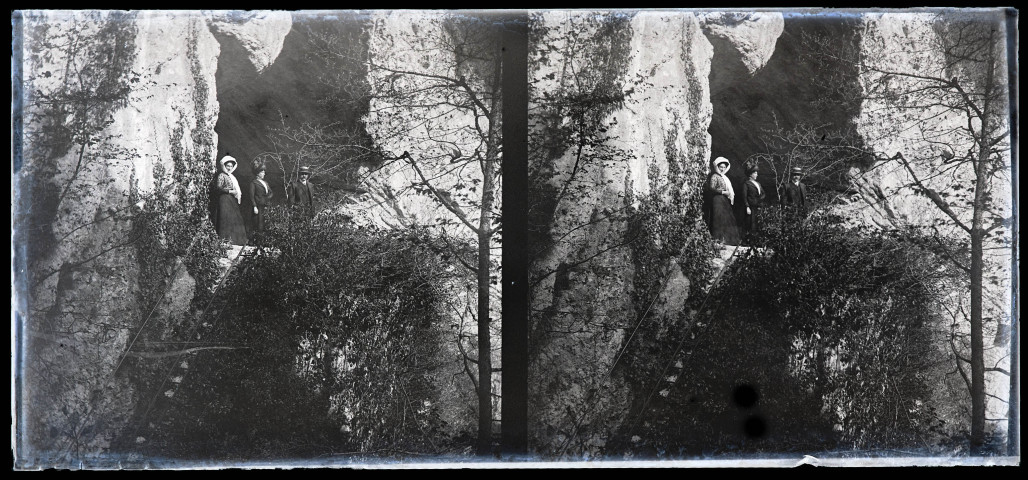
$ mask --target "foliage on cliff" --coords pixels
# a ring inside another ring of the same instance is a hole
[[[450,294],[447,281],[453,269],[431,250],[435,241],[419,230],[385,232],[347,226],[343,217],[323,213],[316,221],[291,220],[284,208],[272,212],[273,227],[261,239],[262,253],[239,264],[200,326],[205,343],[227,348],[196,353],[180,388],[176,388],[174,401],[160,403],[160,408],[136,417],[144,453],[193,458],[241,459],[365,455],[379,456],[414,452],[439,453],[450,447],[437,408],[443,393],[430,377],[445,359],[443,311]],[[161,385],[156,378],[147,391],[160,394]]]
[[[645,385],[646,407],[639,416],[626,421],[622,440],[635,455],[673,457],[731,453],[847,449],[883,450],[919,446],[928,454],[959,433],[944,405],[967,401],[946,385],[945,376],[949,366],[935,290],[947,280],[930,254],[912,247],[906,239],[872,231],[847,229],[821,219],[802,223],[774,222],[767,232],[766,247],[736,261],[710,294],[705,307],[694,316],[693,324],[659,339],[668,346],[663,363],[679,362],[680,368],[649,371],[650,377],[673,372],[678,381],[658,386]],[[738,397],[749,388],[755,396],[750,402]]]
[[[19,232],[28,248],[28,259],[33,285],[41,280],[41,272],[34,272],[35,263],[45,258],[64,239],[52,231],[59,208],[77,197],[82,189],[95,188],[95,184],[79,181],[83,171],[102,163],[102,158],[114,156],[125,157],[131,153],[116,147],[115,136],[106,130],[115,121],[114,114],[126,104],[133,85],[141,81],[141,75],[131,70],[136,55],[132,44],[137,33],[131,13],[115,12],[108,14],[93,11],[87,18],[48,22],[29,22],[26,31],[27,56],[24,67],[25,103],[23,107],[24,123],[25,158],[19,159],[24,167],[23,178],[28,180],[22,194],[32,200],[19,207]],[[69,152],[75,154],[74,163],[62,164]]]

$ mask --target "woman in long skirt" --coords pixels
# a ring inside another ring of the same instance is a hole
[[[711,174],[706,184],[706,188],[711,197],[711,214],[709,227],[713,238],[728,245],[739,245],[740,239],[737,224],[733,211],[735,192],[726,174],[730,167],[730,161],[722,156],[714,160],[714,170]]]
[[[255,179],[249,184],[248,193],[249,204],[253,205],[252,218],[252,231],[255,237],[265,230],[267,219],[267,209],[273,196],[270,186],[264,179],[266,172],[266,168],[263,162],[255,161],[254,166]]]
[[[749,178],[745,184],[745,189],[744,200],[747,214],[746,229],[747,241],[751,244],[758,241],[762,228],[762,212],[766,195],[763,189],[757,180],[759,172],[755,164],[747,167],[747,174]]]
[[[231,173],[237,168],[237,162],[233,157],[226,155],[218,163],[218,173],[212,182],[212,202],[214,206],[213,222],[219,237],[235,245],[247,245],[247,236],[245,226],[240,210],[242,192],[237,180]]]

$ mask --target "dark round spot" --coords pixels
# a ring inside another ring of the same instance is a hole
[[[733,393],[733,398],[737,406],[744,408],[749,408],[755,405],[758,399],[758,393],[752,386],[744,384],[736,387]]]
[[[758,438],[763,437],[766,431],[766,425],[761,416],[754,415],[747,418],[744,424],[744,430],[746,435],[751,438]]]

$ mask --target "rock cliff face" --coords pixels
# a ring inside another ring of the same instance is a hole
[[[120,432],[132,406],[133,392],[124,375],[116,371],[134,333],[141,328],[154,300],[145,295],[140,239],[133,215],[147,209],[146,199],[161,198],[189,209],[202,208],[182,197],[202,196],[213,170],[218,110],[214,81],[220,47],[211,30],[217,26],[245,37],[248,25],[193,12],[25,12],[21,18],[22,91],[23,153],[15,179],[19,333],[26,348],[21,351],[20,416],[28,436],[21,438],[24,466],[84,459],[88,452],[101,453]],[[271,44],[253,40],[254,58],[270,61],[282,40],[263,24],[252,30]],[[187,305],[193,295],[193,279],[180,270],[164,284]],[[182,305],[164,305],[162,312],[182,312]],[[153,237],[158,244],[172,240]]]
[[[716,32],[718,43],[749,71],[760,67],[769,52],[763,45],[778,35],[764,23],[781,25],[781,19],[753,19],[762,40],[738,32],[749,19],[734,23],[736,30],[721,28],[715,16],[703,18],[688,13],[635,13],[545,12],[531,16],[529,72],[530,98],[529,171],[532,193],[530,217],[538,255],[530,266],[531,296],[530,378],[539,379],[530,385],[530,430],[539,451],[559,455],[598,453],[626,415],[630,401],[621,370],[611,370],[631,328],[642,313],[658,324],[673,322],[681,312],[691,283],[678,266],[672,251],[661,265],[653,265],[640,255],[638,231],[631,224],[644,212],[660,226],[685,215],[696,201],[710,158],[710,94],[711,60],[717,55],[704,31]],[[654,300],[638,289],[657,271],[669,273],[663,290]],[[647,238],[657,247],[674,241],[668,232]]]
[[[948,108],[944,105],[930,105],[912,94],[910,99],[882,97],[866,99],[854,119],[857,131],[869,148],[887,158],[901,152],[913,165],[913,173],[905,169],[900,162],[880,162],[871,168],[853,170],[852,177],[861,194],[874,199],[871,203],[876,207],[852,212],[864,223],[880,225],[905,224],[928,225],[943,215],[925,195],[918,194],[911,186],[915,175],[936,192],[950,190],[956,184],[970,184],[974,173],[968,162],[955,165],[966,153],[975,151],[974,140],[966,129],[968,118],[962,109]],[[932,87],[930,83],[917,79],[889,78],[880,71],[916,71],[925,75],[954,75],[953,80],[969,80],[963,73],[946,66],[953,61],[941,48],[947,21],[933,14],[913,14],[897,15],[873,14],[865,17],[860,54],[869,67],[858,78],[870,98],[874,84],[891,81],[896,83],[889,91],[898,91]],[[1009,215],[1011,195],[1009,173],[996,179],[994,197],[999,200],[1000,214]],[[970,221],[969,196],[967,192],[956,192],[951,201],[964,222]],[[911,113],[903,110],[923,102],[925,107]],[[955,234],[953,229],[943,229],[944,234]],[[996,118],[1005,125],[1005,114]],[[1006,106],[1005,94],[999,104]],[[1004,162],[1009,166],[1009,154]]]
[[[259,73],[264,72],[278,57],[282,50],[285,39],[292,29],[292,21],[291,14],[287,12],[244,12],[234,11],[213,13],[209,18],[209,23],[212,33],[232,37],[241,44],[246,53],[246,57],[250,65]]]
[[[470,27],[455,25],[456,17],[447,13],[430,13],[390,12],[371,17],[368,29],[368,56],[375,65],[368,69],[367,83],[372,85],[373,93],[368,111],[363,120],[373,143],[389,157],[399,157],[404,151],[412,154],[410,159],[389,160],[364,174],[369,193],[355,198],[346,210],[365,222],[392,226],[429,225],[462,239],[474,241],[474,234],[459,218],[464,215],[476,220],[481,201],[480,184],[484,173],[478,162],[467,162],[473,155],[486,155],[482,132],[490,131],[490,118],[462,102],[463,87],[455,82],[467,80],[469,90],[485,101],[490,101],[489,91],[500,79],[493,77],[492,65],[483,65],[478,68],[463,65],[454,48],[447,48],[447,44],[472,41],[458,36],[474,34]],[[450,209],[419,188],[420,184],[430,185],[449,199]],[[497,205],[490,214],[498,216],[499,210]]]
[[[965,65],[965,61],[948,54],[947,47],[974,40],[973,29],[1002,27],[1002,19],[997,15],[972,18],[909,13],[905,14],[869,14],[863,17],[859,51],[865,66],[858,78],[866,97],[853,121],[865,145],[881,159],[871,164],[851,168],[849,177],[857,193],[855,201],[834,210],[854,223],[890,228],[911,226],[933,230],[969,245],[969,237],[915,183],[938,193],[955,217],[966,225],[972,224],[972,186],[986,183],[977,181],[971,160],[978,152],[969,125],[976,132],[981,129],[981,116],[970,120],[963,98],[928,76],[956,82],[974,95],[985,90],[985,70],[981,64]],[[1009,338],[1004,336],[1009,330],[1011,298],[1010,230],[1001,228],[985,238],[985,309],[986,365],[1008,366]],[[990,211],[986,216],[990,225],[994,217],[1007,218],[1013,213],[1008,135],[998,136],[999,160],[988,174]],[[991,104],[999,113],[989,117],[994,133],[1008,130],[1006,71],[1006,53],[998,42],[995,67],[998,95]],[[986,376],[987,391],[994,396],[988,403],[987,418],[1005,418],[1007,406],[995,398],[1005,399],[1009,392],[1009,377],[991,373]],[[955,311],[961,307],[967,310],[969,298],[961,294],[939,300]],[[915,72],[922,77],[905,77],[887,72]],[[968,319],[957,319],[965,334],[969,333]],[[906,158],[909,168],[893,157],[898,153]],[[985,44],[973,53],[981,58]],[[974,97],[980,107],[986,104]]]

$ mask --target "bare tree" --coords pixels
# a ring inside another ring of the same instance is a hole
[[[477,307],[471,320],[477,324],[477,336],[458,335],[457,341],[465,362],[477,365],[477,372],[465,368],[478,396],[478,454],[488,454],[492,447],[493,379],[491,329],[493,297],[498,295],[498,254],[502,231],[498,201],[501,186],[499,162],[502,156],[501,115],[501,62],[500,33],[494,24],[480,18],[452,15],[419,15],[416,19],[405,14],[397,13],[372,17],[362,36],[368,47],[363,50],[361,39],[311,33],[315,54],[350,65],[350,72],[323,79],[352,98],[354,108],[367,108],[363,121],[378,165],[363,170],[357,180],[362,187],[378,193],[389,214],[396,215],[401,225],[419,221],[428,223],[446,242],[446,250],[457,263],[476,277]],[[470,339],[477,345],[477,356],[472,356],[462,343]],[[434,211],[426,212],[423,200],[428,200]],[[458,307],[462,321],[468,312]]]
[[[1011,222],[1006,37],[1002,18],[995,12],[954,15],[871,15],[863,25],[862,42],[853,42],[853,48],[840,48],[825,38],[807,37],[808,45],[828,63],[848,62],[859,70],[861,89],[853,89],[849,100],[861,104],[861,121],[854,133],[824,135],[815,127],[803,126],[775,137],[779,153],[764,157],[812,168],[852,166],[850,181],[862,200],[876,212],[881,226],[918,231],[940,240],[931,246],[966,278],[970,300],[965,316],[969,329],[969,348],[958,341],[951,345],[960,373],[969,365],[969,375],[964,375],[971,398],[970,439],[972,451],[979,452],[986,439],[986,371],[1006,373],[1001,367],[985,367],[985,297],[1003,294],[984,285],[987,275],[998,286],[1003,286],[1004,254],[1009,251]],[[993,312],[1006,312],[1010,304],[997,300]],[[911,214],[907,215],[894,206],[901,201]],[[897,198],[904,192],[913,192],[908,198]]]
[[[309,167],[315,182],[333,189],[354,187],[359,181],[358,173],[360,166],[380,160],[380,153],[369,144],[361,127],[357,126],[347,128],[337,123],[327,124],[316,124],[305,122],[297,126],[290,125],[282,118],[279,126],[273,129],[270,139],[275,149],[259,153],[256,158],[280,172],[286,185],[297,179],[299,168],[303,166]]]
[[[764,166],[773,175],[777,196],[781,198],[793,168],[800,168],[808,185],[812,180],[822,188],[839,190],[843,194],[850,190],[846,186],[849,180],[847,174],[849,166],[865,162],[869,157],[859,137],[852,132],[837,128],[833,125],[798,124],[790,130],[786,130],[779,126],[776,121],[774,126],[766,130],[762,136],[765,151],[751,155],[748,160],[758,166]]]

